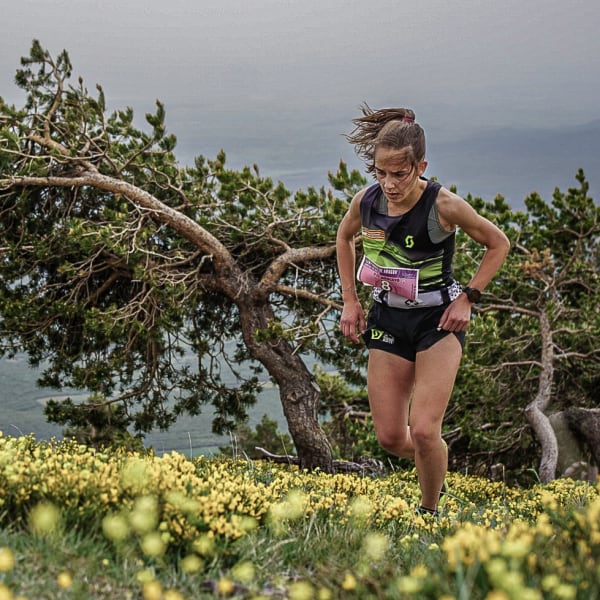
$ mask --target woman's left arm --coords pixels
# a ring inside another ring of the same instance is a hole
[[[483,291],[501,267],[510,249],[510,242],[505,234],[492,222],[478,214],[465,200],[442,187],[438,201],[438,212],[443,225],[449,228],[459,227],[475,241],[484,246],[486,250],[478,268],[467,286]],[[440,321],[440,327],[445,330],[452,331],[465,331],[469,323],[471,314],[471,303],[464,291],[459,297],[448,306]]]

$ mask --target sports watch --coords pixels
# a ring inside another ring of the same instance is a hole
[[[482,294],[480,290],[476,288],[469,287],[465,287],[463,290],[466,295],[468,299],[471,303],[477,303],[481,301]]]

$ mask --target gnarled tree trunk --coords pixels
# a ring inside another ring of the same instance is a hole
[[[539,476],[541,481],[545,483],[555,479],[558,457],[558,446],[556,436],[549,419],[544,413],[550,404],[554,372],[554,356],[552,331],[546,311],[542,310],[539,315],[542,344],[541,357],[541,371],[539,379],[538,391],[533,401],[529,403],[525,409],[525,414],[542,448],[542,455],[539,468]]]
[[[318,421],[318,411],[320,396],[319,389],[312,375],[302,360],[287,341],[282,339],[258,342],[255,335],[258,330],[267,328],[269,321],[274,318],[273,312],[267,303],[258,299],[256,303],[238,302],[245,344],[253,357],[263,365],[278,384],[283,411],[287,421],[289,431],[297,451],[300,468],[312,470],[317,468],[329,473],[333,472],[333,461],[331,447]]]

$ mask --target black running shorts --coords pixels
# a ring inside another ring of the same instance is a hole
[[[368,349],[379,349],[402,357],[414,363],[416,357],[416,353],[428,349],[451,332],[438,329],[440,319],[448,304],[434,307],[415,308],[407,309],[392,308],[378,302],[374,302],[369,312],[367,320],[367,329],[363,335]],[[456,337],[464,349],[465,332],[452,332]]]

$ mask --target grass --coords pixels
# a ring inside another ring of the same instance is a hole
[[[449,474],[450,493],[440,520],[414,514],[418,485],[414,471],[392,473],[380,478],[301,472],[292,467],[222,458],[188,460],[184,455],[103,454],[73,443],[37,443],[33,438],[0,437],[0,591],[0,600],[122,599],[171,600],[218,598],[317,600],[356,598],[491,600],[600,599],[600,487],[566,479],[524,490],[456,473]]]
[[[13,596],[21,595],[26,598],[57,600],[64,598],[85,600],[91,598],[106,599],[139,597],[140,586],[136,579],[136,569],[134,565],[110,559],[111,553],[107,541],[93,537],[86,537],[80,532],[65,532],[60,535],[46,536],[33,535],[25,531],[12,531],[8,529],[0,533],[0,545],[5,548],[10,548],[16,558],[16,563],[13,569],[4,575],[4,583],[10,590],[14,590]]]

